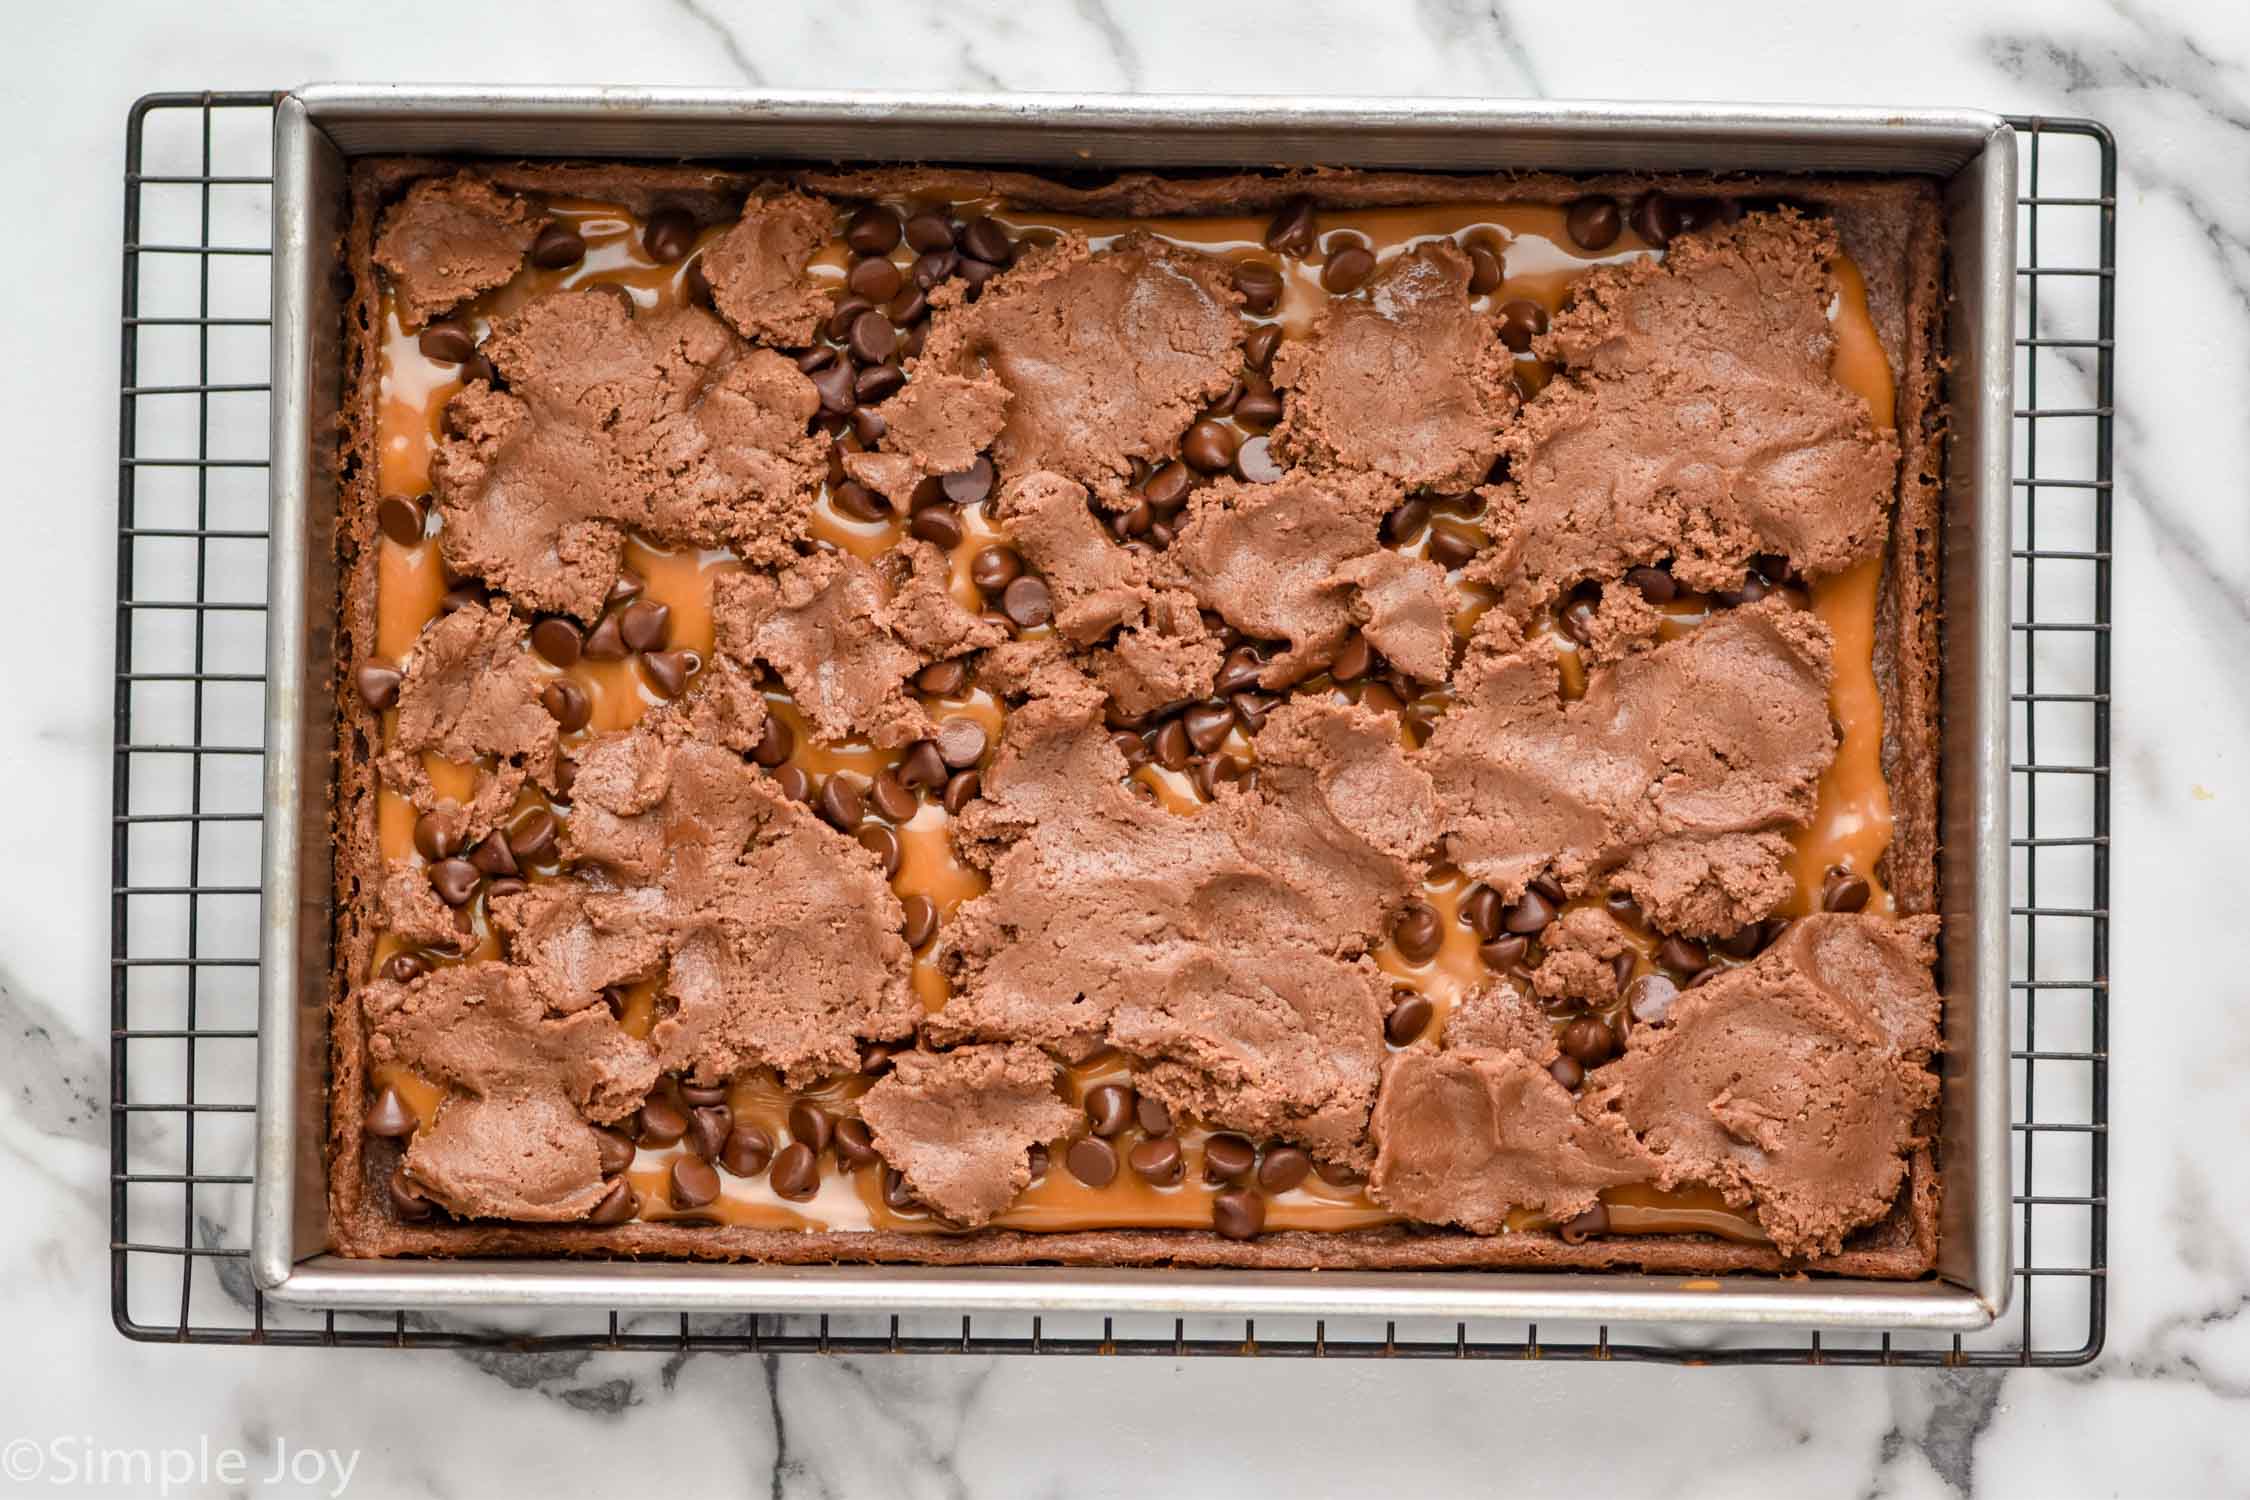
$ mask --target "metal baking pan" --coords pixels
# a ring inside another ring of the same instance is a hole
[[[285,1304],[386,1310],[526,1305],[627,1310],[893,1313],[914,1310],[1551,1319],[1952,1331],[1984,1327],[2004,1310],[2012,1281],[2008,946],[2008,745],[2011,401],[2016,151],[2009,126],[1987,112],[1400,99],[1062,95],[979,96],[636,88],[568,89],[315,85],[284,96],[275,113],[272,462],[259,1115],[252,1263],[258,1286]],[[328,1252],[324,1161],[331,876],[327,824],[337,582],[331,533],[337,497],[314,457],[340,398],[341,309],[331,267],[348,157],[407,152],[523,157],[980,162],[1078,168],[1336,165],[1447,170],[1916,172],[1942,177],[1949,233],[1951,426],[1944,507],[1942,797],[1945,1184],[1938,1275],[1922,1282],[1463,1271],[1330,1272],[589,1262],[351,1260]]]

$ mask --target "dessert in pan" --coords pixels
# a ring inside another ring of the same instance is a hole
[[[351,1255],[603,1254],[755,1259],[1373,1267],[1515,1265],[1924,1274],[1936,1252],[1935,515],[1942,422],[1938,200],[1921,179],[1470,177],[1326,170],[1085,182],[924,167],[744,174],[696,168],[375,160],[354,168],[346,399],[331,1200],[338,1248]]]

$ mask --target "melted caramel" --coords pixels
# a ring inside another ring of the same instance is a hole
[[[1589,257],[1569,242],[1559,206],[1472,205],[1328,211],[1313,255],[1278,258],[1263,248],[1264,218],[1227,217],[1126,220],[1019,211],[961,194],[939,195],[961,217],[987,212],[1020,239],[1036,241],[1078,231],[1100,248],[1130,229],[1229,259],[1278,261],[1284,292],[1271,317],[1292,338],[1308,333],[1330,299],[1319,278],[1329,256],[1347,244],[1368,244],[1382,265],[1430,238],[1485,243],[1504,257],[1503,284],[1473,301],[1481,312],[1521,298],[1554,312],[1584,270],[1652,253],[1628,228],[1604,254]],[[1880,561],[1813,584],[1810,603],[1835,634],[1837,670],[1832,704],[1843,742],[1821,785],[1814,823],[1795,840],[1796,910],[1814,909],[1826,870],[1840,866],[1870,877],[1890,838],[1889,794],[1880,774],[1881,706],[1871,667]],[[1117,1138],[1119,1177],[1101,1190],[1077,1182],[1059,1157],[996,1223],[1025,1230],[1209,1226],[1216,1188],[1202,1181],[1208,1126],[1178,1122],[1186,1172],[1177,1186],[1152,1186],[1123,1162],[1141,1134],[1136,1125]],[[887,1228],[953,1232],[927,1214],[887,1207],[879,1167],[843,1174],[825,1157],[819,1192],[805,1204],[780,1199],[765,1180],[722,1175],[721,1199],[684,1215],[668,1207],[665,1185],[676,1146],[639,1152],[630,1172],[648,1220],[679,1218],[794,1230]],[[481,337],[495,321],[549,290],[604,283],[626,286],[643,309],[676,305],[684,296],[686,265],[651,262],[632,216],[611,205],[561,200],[547,205],[587,241],[586,259],[560,272],[530,268],[456,317]],[[458,368],[425,358],[384,294],[376,445],[382,494],[424,494],[446,402],[460,385]],[[949,814],[929,800],[898,828],[903,854],[894,889],[931,898],[940,915],[939,936],[916,961],[913,983],[928,1009],[942,1008],[949,990],[939,966],[951,913],[986,887],[983,876],[954,855]],[[1433,1038],[1455,1002],[1490,978],[1458,913],[1471,882],[1443,866],[1426,879],[1421,896],[1440,912],[1444,941],[1429,962],[1410,964],[1388,940],[1373,955],[1393,980],[1434,1002]],[[671,606],[671,644],[711,657],[713,580],[741,564],[728,553],[664,548],[634,538],[625,561],[645,582],[645,595]],[[376,655],[397,663],[437,611],[448,581],[434,537],[411,547],[378,539]],[[1614,1234],[1705,1232],[1751,1244],[1766,1242],[1754,1219],[1709,1190],[1632,1187],[1603,1193]],[[1893,421],[1893,386],[1854,265],[1838,260],[1836,377],[1866,399],[1878,426]],[[1268,1227],[1341,1230],[1396,1221],[1360,1187],[1336,1187],[1317,1177],[1268,1200]],[[816,779],[843,773],[864,784],[901,757],[863,744],[818,744],[787,693],[769,690],[768,709],[797,736],[791,762]],[[628,727],[657,701],[631,658],[567,668],[593,699],[593,733]],[[861,521],[838,512],[824,489],[811,512],[813,536],[867,560],[893,549],[905,533],[899,516]],[[1008,539],[979,503],[961,509],[966,539],[951,553],[952,593],[969,610],[989,607],[968,574],[977,551]],[[793,1096],[760,1071],[729,1089],[737,1120],[755,1120],[782,1147]],[[415,860],[412,805],[386,787],[378,791],[378,834],[387,858]],[[1148,765],[1134,775],[1165,808],[1190,816],[1205,806],[1191,775]],[[972,715],[997,744],[1004,707],[978,688],[957,699],[924,698],[934,717]],[[380,1067],[373,1085],[396,1088],[426,1126],[445,1091],[401,1068]],[[653,977],[623,988],[620,1025],[644,1037],[658,1015],[660,981]],[[1101,1083],[1130,1081],[1129,1061],[1107,1054],[1067,1071],[1073,1102]],[[1585,691],[1580,649],[1550,621],[1534,633],[1554,644],[1567,697]],[[869,1080],[849,1077],[809,1092],[834,1113],[852,1115]],[[1653,971],[1656,936],[1630,917],[1617,923],[1641,973]],[[440,795],[468,796],[476,769],[429,760]],[[1667,639],[1700,624],[1708,603],[1690,594],[1668,606]],[[838,239],[818,255],[810,274],[840,288],[850,257]],[[1455,627],[1465,638],[1492,600],[1488,591],[1464,585]],[[498,955],[480,896],[470,909],[478,958]],[[1525,354],[1515,368],[1526,395],[1536,391],[1551,371]],[[1439,516],[1475,514],[1471,497],[1435,503]],[[1415,701],[1415,710],[1441,714],[1449,699],[1442,691]],[[1255,757],[1239,730],[1225,749],[1241,760]],[[1512,1229],[1551,1228],[1535,1214],[1517,1214]],[[398,948],[387,935],[376,946],[376,966]],[[1429,528],[1400,550],[1421,555]],[[1877,886],[1873,909],[1890,910],[1890,896]],[[914,256],[903,244],[893,256],[904,267]],[[1326,689],[1356,700],[1358,687]]]

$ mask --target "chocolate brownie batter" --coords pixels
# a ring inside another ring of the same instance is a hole
[[[1736,213],[1726,198],[1667,200],[1587,245],[1565,203],[1621,184],[1316,172],[1069,188],[1005,174],[748,177],[693,168],[497,167],[446,173],[389,162],[362,175],[352,253],[381,357],[358,365],[346,745],[338,1046],[335,1219],[346,1250],[1270,1265],[1622,1264],[1919,1273],[1933,1252],[1931,923],[1893,924],[1890,790],[1927,788],[1910,756],[1928,599],[1878,556],[1896,494],[1903,528],[1929,518],[1887,444],[1932,422],[1927,265],[1866,228],[1924,211],[1927,196],[1822,184],[1835,213]]]

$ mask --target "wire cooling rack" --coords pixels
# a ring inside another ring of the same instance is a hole
[[[2111,477],[2116,150],[2104,127],[2086,120],[2017,119],[2021,175],[2015,445],[2013,681],[2013,1036],[2017,1297],[2008,1319],[1979,1335],[1816,1333],[1439,1322],[989,1317],[885,1318],[559,1314],[522,1318],[304,1312],[269,1303],[252,1287],[247,1260],[255,1080],[265,557],[272,105],[273,94],[154,94],[129,113],[124,194],[112,917],[111,1255],[114,1322],[130,1338],[167,1342],[594,1349],[1521,1358],[1913,1365],[2071,1365],[2099,1352],[2105,1317]]]

